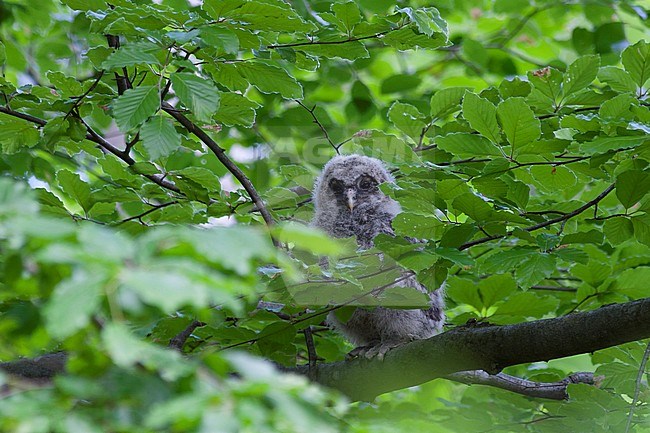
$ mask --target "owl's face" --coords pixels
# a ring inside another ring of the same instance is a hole
[[[392,181],[391,177],[381,162],[373,158],[356,155],[336,157],[326,165],[319,181],[316,207],[335,206],[339,215],[352,214],[369,211],[386,203],[387,198],[378,187],[382,183]]]
[[[352,212],[357,204],[366,203],[376,195],[381,193],[378,189],[378,181],[370,175],[362,174],[355,179],[342,179],[332,178],[327,185],[336,202],[339,207],[347,207]]]

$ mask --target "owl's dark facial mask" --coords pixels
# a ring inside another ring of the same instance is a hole
[[[347,184],[338,179],[331,179],[328,185],[336,198],[339,205],[343,207],[347,207],[351,211],[360,204],[364,204],[368,201],[369,197],[377,193],[378,191],[377,187],[378,183],[376,179],[368,175],[365,174],[358,177],[353,184]]]
[[[332,179],[329,183],[329,187],[335,195],[342,195],[348,189],[355,189],[356,191],[361,193],[366,192],[372,192],[376,190],[378,183],[374,178],[368,175],[360,175],[353,184],[349,185],[345,183],[338,179]]]

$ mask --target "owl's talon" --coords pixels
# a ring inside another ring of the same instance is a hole
[[[360,346],[355,348],[346,354],[346,359],[351,359],[363,357],[366,357],[366,353],[374,347],[373,345],[369,345],[367,346]]]
[[[362,358],[371,359],[376,358],[380,360],[383,360],[386,353],[392,349],[399,346],[404,343],[398,342],[392,342],[390,343],[380,343],[375,345],[361,346],[356,348],[351,351],[346,355],[346,359],[358,358]]]

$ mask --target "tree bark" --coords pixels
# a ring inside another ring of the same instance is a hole
[[[491,374],[496,374],[506,367],[519,364],[554,359],[598,350],[617,345],[650,337],[650,297],[637,301],[606,306],[596,310],[555,318],[504,326],[476,325],[459,327],[425,340],[415,341],[388,352],[383,360],[373,359],[357,359],[341,362],[317,365],[309,370],[303,366],[287,370],[307,375],[313,380],[323,385],[340,390],[353,400],[371,401],[380,394],[421,384],[459,371],[484,370]]]

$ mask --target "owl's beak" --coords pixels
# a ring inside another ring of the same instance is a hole
[[[349,208],[351,212],[352,211],[355,205],[355,196],[356,194],[354,190],[350,189],[346,192],[347,200],[348,209]]]

